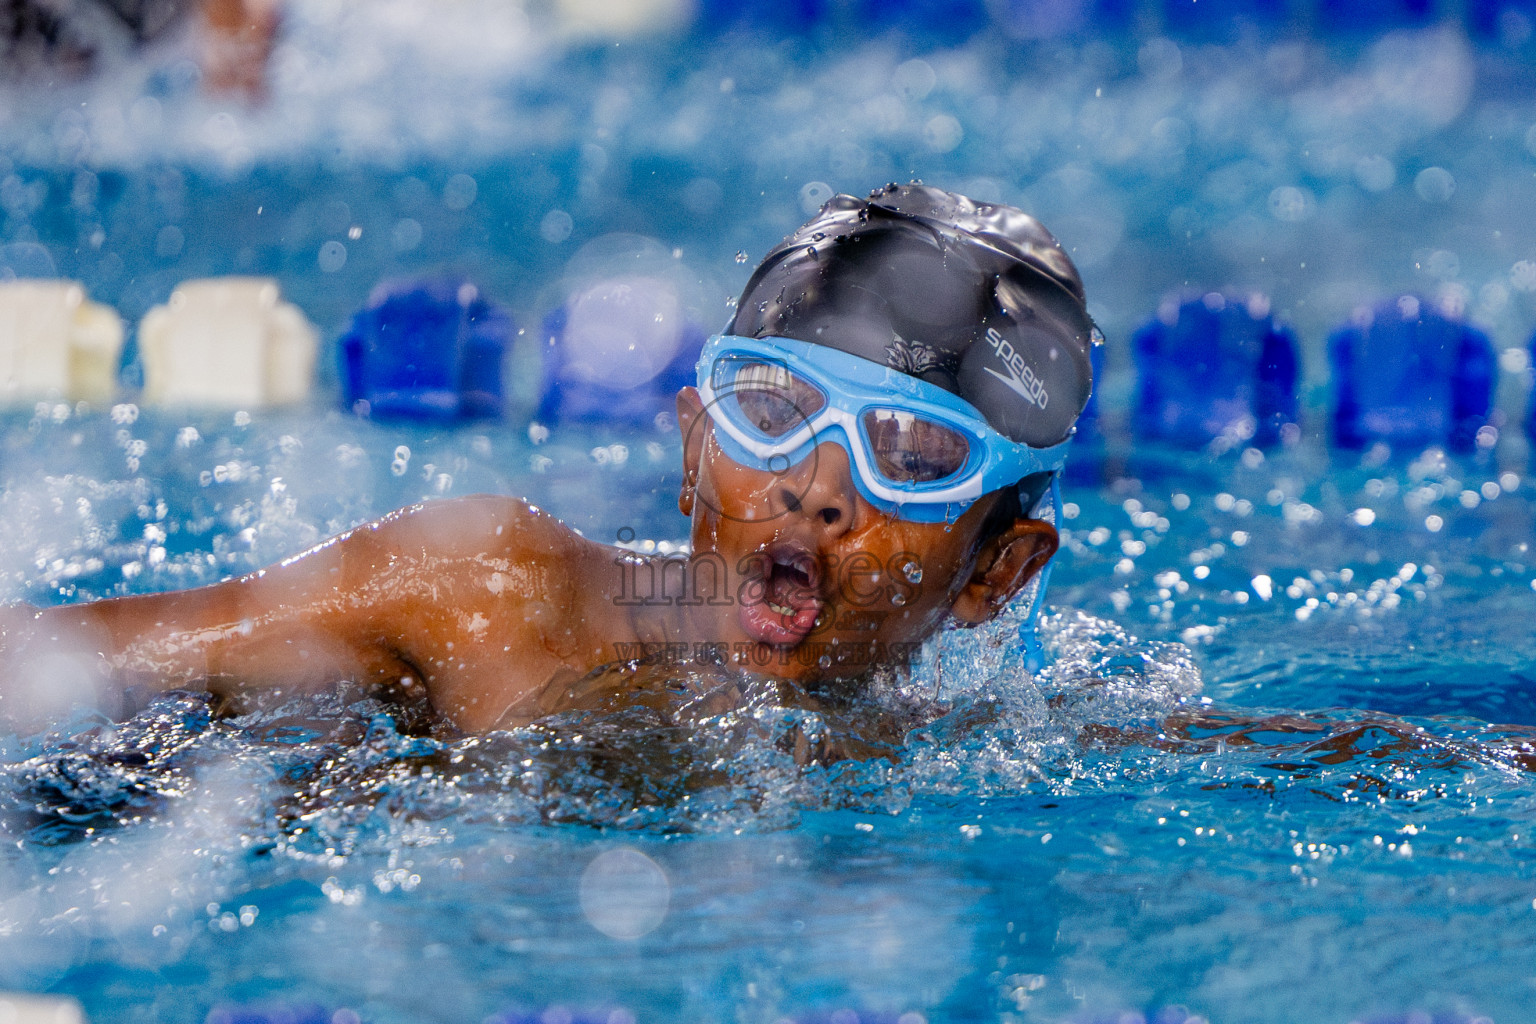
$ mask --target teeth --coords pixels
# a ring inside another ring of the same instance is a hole
[[[766,602],[770,610],[782,616],[793,616],[795,613],[794,609],[787,607],[778,605],[772,602]]]

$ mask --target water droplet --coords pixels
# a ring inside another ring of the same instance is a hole
[[[563,242],[569,238],[573,231],[574,221],[570,214],[560,209],[552,209],[543,218],[540,225],[540,235],[546,241],[555,244]]]
[[[665,872],[657,863],[636,849],[621,847],[602,852],[588,865],[581,878],[579,892],[581,909],[588,922],[599,931],[614,938],[632,941],[654,930],[667,916],[670,899],[670,884]]]
[[[891,594],[890,601],[893,606],[900,607],[904,605],[907,599],[905,595],[899,592]]]
[[[317,261],[322,271],[328,273],[333,273],[340,270],[345,265],[347,258],[347,248],[340,242],[333,239],[324,243],[319,250]]]
[[[738,250],[735,256],[736,263],[743,264],[748,261],[748,254],[743,250]]]
[[[923,573],[920,564],[913,562],[909,562],[904,565],[902,569],[903,574],[908,582],[915,584],[920,583],[923,578]]]
[[[818,665],[824,669],[830,668],[832,664],[832,660],[830,656],[824,653],[818,660]]]

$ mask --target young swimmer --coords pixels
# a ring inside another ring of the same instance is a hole
[[[1076,269],[1053,236],[1023,212],[918,185],[887,187],[862,200],[840,195],[769,254],[751,278],[727,332],[708,341],[698,362],[698,384],[677,395],[685,474],[678,507],[692,521],[687,559],[646,558],[581,538],[549,515],[513,498],[483,496],[415,505],[366,524],[270,568],[201,589],[46,609],[9,608],[0,645],[0,715],[34,723],[67,708],[72,694],[202,687],[226,696],[262,690],[307,691],[347,679],[420,701],[464,731],[508,727],[614,697],[599,669],[644,651],[681,651],[806,685],[860,674],[924,640],[947,619],[971,626],[995,616],[1049,562],[1059,542],[1053,525],[1032,513],[1052,502],[1068,439],[1091,387],[1089,353],[1095,334]]]

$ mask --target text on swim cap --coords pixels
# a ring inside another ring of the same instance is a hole
[[[986,339],[1000,361],[1009,372],[1006,376],[987,366],[986,371],[996,377],[1021,397],[1043,410],[1048,403],[1048,394],[1044,384],[1026,363],[1022,355],[994,328],[989,327],[986,331]]]

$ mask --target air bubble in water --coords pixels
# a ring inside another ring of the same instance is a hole
[[[923,578],[923,572],[919,563],[915,562],[909,562],[903,565],[902,570],[904,576],[909,583],[917,584],[921,582]]]
[[[735,256],[735,262],[739,264],[743,264],[747,262],[749,258],[748,254],[743,250],[738,250]]]
[[[907,599],[905,595],[899,592],[891,594],[890,603],[894,606],[899,607],[904,605]]]

